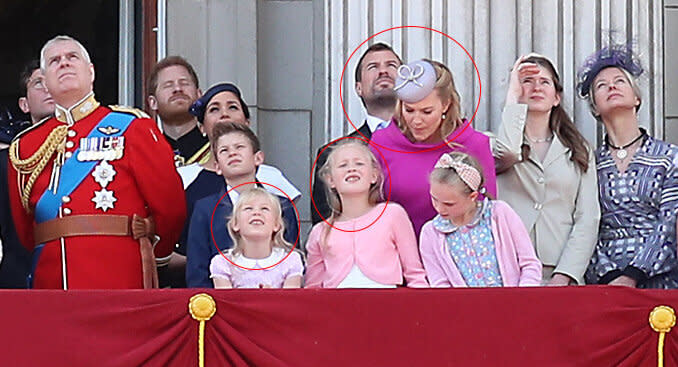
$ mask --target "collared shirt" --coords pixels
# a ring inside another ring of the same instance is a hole
[[[366,121],[366,122],[371,132],[373,133],[377,130],[382,129],[388,126],[390,122],[390,119],[389,121],[385,121],[380,118],[374,116],[368,115],[367,114]]]
[[[464,280],[469,287],[498,287],[503,285],[495,247],[495,241],[491,229],[492,204],[486,197],[481,204],[471,222],[462,226],[456,226],[452,222],[437,215],[432,221],[434,228],[439,231],[446,234],[445,238],[448,252],[456,265]]]
[[[210,264],[210,278],[224,278],[229,280],[234,288],[258,288],[263,285],[275,288],[282,288],[286,280],[292,277],[297,276],[302,277],[304,268],[301,257],[299,253],[295,251],[288,253],[283,249],[275,246],[268,257],[261,259],[248,258],[241,254],[233,255],[231,250],[225,251],[224,255],[218,254],[213,257]],[[248,269],[262,269],[257,271]],[[231,261],[227,260],[226,255]]]
[[[226,188],[231,202],[235,204],[238,200],[240,195],[238,191],[234,190],[232,186],[228,184],[227,183]],[[259,184],[255,185],[264,189],[268,192],[274,195],[281,196],[279,197],[284,197],[286,196],[277,189],[276,188],[269,185],[261,184]],[[257,176],[261,176],[258,173]]]

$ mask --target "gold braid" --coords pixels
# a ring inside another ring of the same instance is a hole
[[[19,185],[19,189],[22,205],[27,212],[30,212],[29,204],[29,200],[32,189],[35,182],[46,166],[55,152],[64,150],[64,145],[68,130],[68,125],[60,125],[52,130],[43,143],[33,155],[26,159],[20,159],[19,154],[19,138],[12,142],[9,149],[9,156],[11,163],[18,173]],[[27,182],[23,185],[21,177],[30,174]]]

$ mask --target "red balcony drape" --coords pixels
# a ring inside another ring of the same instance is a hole
[[[187,290],[0,291],[0,366],[198,366],[198,324],[188,313],[188,298],[203,291],[215,298],[217,312],[205,325],[205,366],[576,366],[657,366],[657,335],[648,324],[649,313],[657,305],[678,306],[678,291],[641,290],[603,286],[560,288],[341,290]],[[678,346],[674,329],[665,336],[664,366],[678,366]]]

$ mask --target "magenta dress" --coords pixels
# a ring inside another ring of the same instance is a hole
[[[431,150],[425,151],[441,144],[411,143],[399,129],[396,122],[392,120],[388,127],[374,132],[370,141],[380,145],[376,147],[371,143],[371,147],[381,164],[386,178],[384,186],[384,195],[388,197],[389,183],[391,187],[391,200],[403,206],[412,221],[418,239],[423,225],[437,214],[432,205],[429,192],[429,175],[432,171],[436,162],[442,154],[456,150],[466,153],[476,158],[483,168],[483,174],[485,178],[485,188],[492,198],[496,198],[496,177],[494,160],[490,146],[489,137],[475,130],[464,119],[464,124],[448,136],[447,141],[454,137],[453,142],[460,145],[460,149],[453,149],[446,144]]]

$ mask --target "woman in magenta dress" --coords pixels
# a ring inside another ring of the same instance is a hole
[[[430,200],[428,177],[438,159],[444,152],[459,151],[469,154],[480,162],[486,181],[487,194],[496,198],[496,178],[494,162],[488,137],[473,129],[469,121],[461,117],[460,98],[455,86],[451,72],[446,66],[438,62],[429,60],[419,60],[400,67],[394,89],[399,99],[391,123],[385,128],[377,131],[372,135],[371,146],[383,167],[386,178],[384,186],[384,194],[391,200],[403,206],[412,220],[417,238],[424,223],[433,218],[436,213]]]

